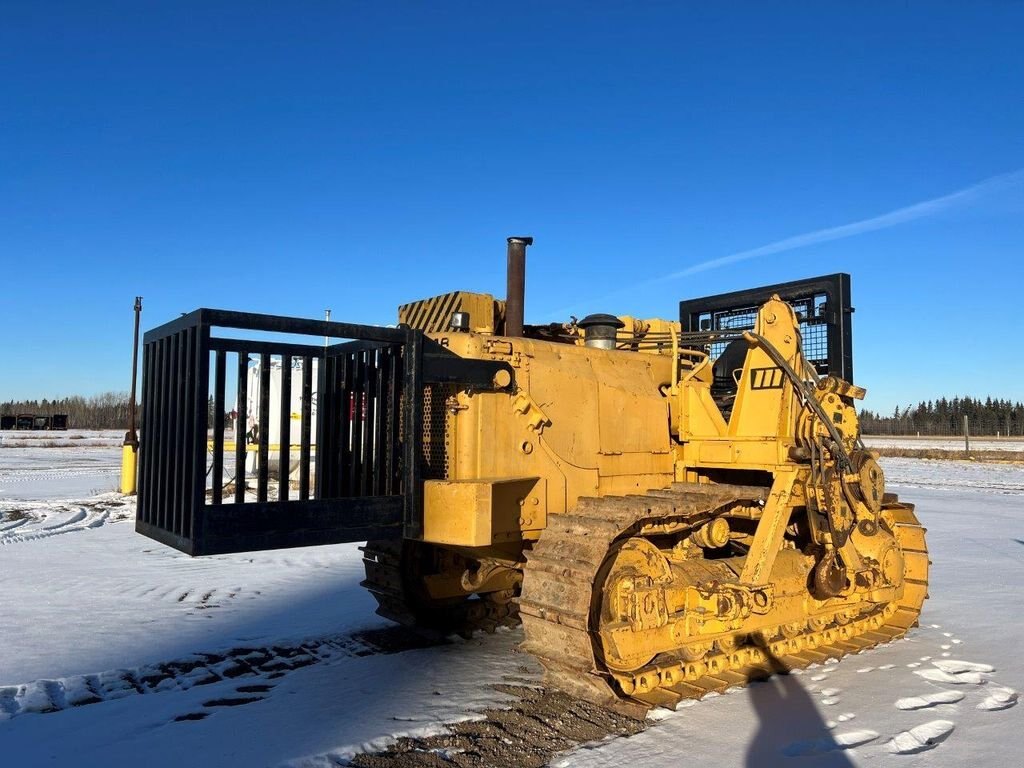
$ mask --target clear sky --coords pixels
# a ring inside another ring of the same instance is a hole
[[[329,306],[335,319],[391,324],[396,304],[457,288],[503,294],[505,236],[535,235],[528,259],[527,322],[595,311],[675,317],[680,299],[843,270],[853,274],[855,369],[874,409],[954,393],[1024,398],[1021,334],[1024,326],[1024,2],[649,3],[101,3],[0,2],[0,400],[128,389],[133,296],[145,296],[144,328],[204,305],[320,318]]]

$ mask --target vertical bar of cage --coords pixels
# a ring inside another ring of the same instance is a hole
[[[423,334],[415,329],[407,329],[403,363],[404,369],[404,393],[403,478],[403,492],[405,499],[404,528],[404,538],[420,538],[422,534],[422,493],[419,457],[419,446],[422,439],[423,413],[423,391],[422,370]]]
[[[159,469],[160,479],[160,489],[153,523],[161,528],[165,528],[165,517],[172,493],[171,482],[173,474],[173,468],[170,443],[172,401],[171,370],[172,337],[167,337],[161,340],[161,352],[160,371],[161,391],[160,398],[161,408],[158,418],[160,425],[159,437],[161,464]]]
[[[171,490],[170,503],[165,511],[165,517],[161,525],[162,529],[177,532],[174,527],[174,515],[182,501],[182,484],[183,464],[181,460],[182,446],[182,436],[181,429],[182,423],[181,408],[184,397],[184,379],[181,375],[182,333],[178,332],[173,335],[171,341],[171,368],[170,379],[172,383],[170,417],[170,453],[174,469],[170,484]]]
[[[337,408],[334,417],[336,440],[332,457],[332,466],[336,474],[336,484],[334,491],[336,496],[343,497],[351,495],[350,491],[349,474],[352,457],[350,443],[352,426],[351,422],[354,404],[351,388],[351,381],[353,374],[352,356],[345,352],[332,358],[335,365],[335,389],[336,395],[332,400]]]
[[[363,457],[362,449],[363,445],[362,437],[364,428],[363,416],[365,409],[365,401],[363,397],[364,382],[366,374],[366,369],[363,351],[357,351],[352,356],[354,374],[350,379],[349,391],[352,404],[348,412],[350,434],[348,442],[350,446],[347,470],[347,484],[346,495],[357,495],[360,481]]]
[[[270,425],[269,409],[270,399],[271,365],[271,355],[263,351],[260,355],[260,387],[258,411],[257,488],[257,500],[261,503],[268,501]]]
[[[847,382],[854,383],[852,340],[852,302],[850,278],[849,274],[841,273],[838,276],[838,288],[840,304],[838,316],[840,347],[842,362],[841,375]]]
[[[391,347],[382,345],[377,351],[377,371],[375,384],[374,399],[376,404],[373,434],[373,462],[371,495],[383,495],[386,491],[386,478],[385,473],[387,464],[385,454],[387,447],[385,442],[387,411],[387,378],[389,369],[390,353]]]
[[[212,494],[211,501],[212,505],[221,505],[223,501],[223,481],[225,414],[226,364],[226,352],[222,350],[215,351],[214,376],[214,389],[213,450],[211,476]]]
[[[312,398],[312,356],[303,356],[302,389],[302,410],[301,423],[299,497],[303,501],[308,500],[310,489],[310,473]]]
[[[246,428],[248,417],[248,353],[243,350],[238,352],[237,367],[237,384],[236,388],[237,410],[235,424],[235,482],[234,499],[235,503],[244,503],[246,484],[245,478],[246,468]]]
[[[375,396],[376,392],[379,361],[378,350],[370,349],[365,352],[366,360],[366,378],[364,384],[364,406],[362,434],[362,460],[360,486],[360,496],[373,495],[374,445],[376,406]]]
[[[174,532],[187,538],[186,529],[191,527],[186,521],[190,522],[195,495],[197,450],[196,446],[197,418],[202,414],[204,425],[206,420],[206,408],[200,408],[200,403],[195,401],[196,391],[197,366],[195,358],[196,344],[196,328],[190,327],[182,331],[181,365],[182,393],[180,432],[181,445],[179,454],[182,465],[181,488],[181,502],[175,507],[174,524]]]
[[[158,465],[159,451],[157,440],[160,433],[157,424],[157,416],[159,405],[157,390],[159,380],[157,369],[159,340],[144,346],[144,365],[143,408],[142,459],[144,467],[143,500],[143,508],[140,517],[144,522],[153,524],[155,503],[158,480],[155,469]]]
[[[320,431],[317,437],[314,462],[317,479],[317,498],[332,497],[337,495],[339,469],[337,456],[338,444],[339,393],[337,383],[337,358],[325,355],[318,359],[319,373],[317,380],[317,424]],[[321,470],[325,473],[325,482],[321,484],[320,479]]]
[[[147,522],[159,526],[160,510],[166,496],[166,482],[165,478],[167,465],[164,444],[166,432],[164,423],[167,407],[165,390],[166,386],[166,374],[164,367],[165,345],[168,339],[162,338],[155,342],[154,377],[155,385],[153,422],[150,427],[154,432],[152,443],[154,447],[154,472],[155,484],[152,507]]]
[[[283,354],[281,358],[280,416],[279,427],[279,466],[278,479],[279,483],[278,496],[278,501],[287,501],[289,494],[288,486],[290,461],[291,405],[292,365],[292,358],[290,354]]]
[[[390,352],[390,368],[389,385],[390,400],[387,448],[388,465],[387,472],[388,484],[386,494],[397,494],[401,492],[401,485],[400,470],[401,466],[400,445],[401,409],[403,404],[401,387],[402,381],[401,370],[402,354],[402,346],[392,346]]]
[[[140,453],[139,457],[140,473],[138,508],[137,512],[138,518],[144,522],[149,522],[149,516],[151,508],[151,497],[153,489],[153,479],[151,475],[153,449],[152,442],[152,415],[151,408],[153,397],[152,388],[154,383],[152,373],[154,343],[143,345],[142,374],[142,436],[139,449]]]
[[[324,355],[320,360],[318,371],[318,404],[316,433],[317,439],[317,448],[315,460],[315,479],[314,494],[316,499],[331,498],[331,480],[332,468],[330,464],[332,449],[332,437],[331,433],[332,421],[331,414],[333,409],[335,391],[333,385],[333,359]]]
[[[154,473],[156,480],[156,486],[154,490],[154,502],[147,522],[159,526],[161,511],[167,495],[166,474],[169,466],[166,460],[167,456],[164,445],[166,438],[165,420],[167,411],[165,357],[165,346],[168,341],[165,337],[156,341],[156,357],[154,365],[154,376],[156,385],[154,422],[151,426],[154,432],[153,440],[154,450]]]
[[[317,451],[317,464],[318,470],[323,466],[325,481],[323,485],[325,497],[332,498],[339,496],[342,481],[341,472],[341,436],[343,432],[342,393],[339,382],[343,379],[343,359],[333,356],[324,357],[325,375],[322,380],[324,384],[322,391],[324,395],[318,395],[318,402],[326,401],[328,409],[325,414],[324,427],[325,443],[322,451],[319,443]]]
[[[193,542],[193,548],[202,541],[203,523],[203,514],[206,504],[207,447],[208,433],[211,426],[209,410],[210,406],[209,380],[210,376],[210,355],[209,346],[210,328],[201,315],[199,321],[192,333],[193,338],[194,384],[193,405],[194,409],[193,436],[192,492],[190,514],[185,519],[188,538]],[[214,401],[214,417],[217,417],[216,401]]]

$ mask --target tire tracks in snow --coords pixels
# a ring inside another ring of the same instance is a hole
[[[12,532],[6,530],[0,533],[0,545],[8,545],[29,542],[47,538],[57,535],[100,527],[106,522],[110,515],[109,511],[105,510],[91,513],[82,507],[66,520],[56,522],[35,527],[30,526],[26,531],[24,525]]]
[[[76,477],[119,475],[120,467],[111,467],[100,465],[56,470],[46,469],[36,469],[0,470],[0,484],[4,485],[37,482],[44,480],[57,480]]]
[[[250,678],[277,679],[292,671],[312,665],[342,659],[391,654],[448,644],[449,640],[428,638],[401,627],[390,627],[287,644],[278,644],[257,647],[245,646],[218,653],[197,653],[181,658],[134,667],[54,679],[41,679],[25,683],[0,687],[0,721],[27,714],[46,714],[129,696],[183,690],[227,680]],[[262,697],[247,696],[245,701],[212,700],[203,706],[227,706],[255,701]],[[180,718],[186,720],[203,719],[194,713]]]
[[[85,501],[43,502],[26,507],[26,502],[0,503],[0,519],[7,518],[6,522],[0,524],[0,546],[32,542],[62,534],[99,528],[107,523],[130,518],[134,511],[133,501],[117,496],[112,497]],[[14,520],[8,518],[12,515],[18,515]]]

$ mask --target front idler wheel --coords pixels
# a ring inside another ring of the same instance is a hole
[[[598,604],[595,608],[592,623],[598,654],[608,669],[617,672],[632,672],[650,663],[660,649],[653,647],[646,631],[665,626],[669,622],[664,590],[672,581],[671,569],[664,555],[648,540],[635,536],[613,546],[598,576],[597,582],[601,587],[595,597]]]

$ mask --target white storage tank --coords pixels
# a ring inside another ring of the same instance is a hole
[[[300,357],[292,358],[290,371],[285,374],[291,376],[290,419],[289,434],[283,438],[281,432],[281,412],[282,362],[277,356],[270,359],[269,396],[269,423],[266,427],[270,446],[268,464],[270,473],[277,473],[282,454],[288,458],[289,474],[296,473],[298,468],[302,422],[302,388],[304,360]],[[254,449],[265,426],[258,423],[261,394],[261,361],[257,355],[248,368],[247,383],[247,417],[245,427],[245,440]],[[311,427],[310,432],[311,445],[316,446],[317,388],[318,361],[314,359],[312,365]],[[258,452],[250,449],[247,453],[246,470],[250,475],[256,472]]]

